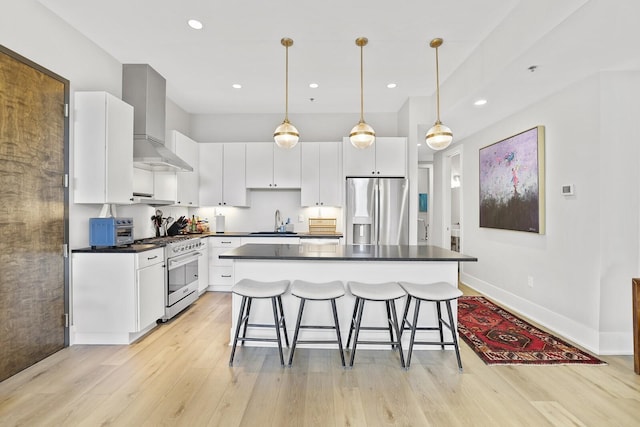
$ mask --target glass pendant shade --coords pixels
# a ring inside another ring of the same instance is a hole
[[[277,127],[274,133],[274,138],[275,142],[279,147],[284,148],[291,148],[295,146],[299,140],[299,133],[295,126],[285,120],[282,124]]]
[[[446,148],[452,143],[453,137],[451,129],[439,122],[437,122],[434,126],[428,130],[425,139],[426,144],[433,150],[441,150]]]
[[[350,142],[354,147],[362,149],[370,147],[374,143],[375,139],[375,132],[373,128],[365,122],[361,121],[357,125],[353,127],[350,133]]]

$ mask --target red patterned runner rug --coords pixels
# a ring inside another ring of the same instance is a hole
[[[606,363],[554,336],[537,328],[481,296],[463,296],[458,299],[458,329],[460,336],[479,356],[488,365],[500,364],[527,365],[590,364],[595,365],[606,365]]]

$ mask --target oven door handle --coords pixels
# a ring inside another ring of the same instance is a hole
[[[168,269],[171,270],[182,266],[188,264],[193,261],[197,259],[198,257],[202,256],[202,252],[193,252],[188,254],[187,254],[169,259],[168,262]]]

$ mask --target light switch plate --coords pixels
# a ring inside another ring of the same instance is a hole
[[[562,185],[561,190],[562,195],[567,196],[574,195],[574,185],[572,184],[564,184],[566,185]]]

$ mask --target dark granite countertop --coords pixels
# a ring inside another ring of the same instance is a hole
[[[263,244],[246,244],[236,248],[232,249],[219,255],[219,258],[228,259],[261,260],[326,260],[349,261],[447,261],[458,262],[477,261],[477,258],[469,256],[434,246],[392,245],[387,246],[365,245],[329,245]]]
[[[72,250],[73,253],[138,253],[159,248],[164,247],[164,245],[160,244],[135,244],[130,245],[113,247],[96,247],[94,248],[90,247],[75,249]]]
[[[311,238],[317,239],[330,238],[334,239],[343,237],[342,233],[327,234],[295,233],[275,233],[271,234],[267,233],[237,232],[231,232],[219,233],[210,232],[206,233],[194,233],[189,235],[194,238],[219,237],[235,237],[239,238],[244,237],[294,237],[302,239]],[[166,246],[161,242],[157,243],[135,243],[131,245],[112,247],[89,247],[73,249],[72,252],[77,253],[138,253]]]

